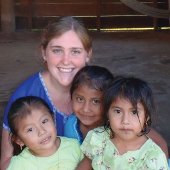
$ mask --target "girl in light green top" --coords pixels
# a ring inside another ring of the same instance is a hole
[[[12,157],[11,161],[7,170],[74,170],[81,159],[82,159],[83,155],[80,149],[80,147],[77,141],[73,139],[69,139],[65,137],[58,137],[56,131],[55,122],[54,124],[53,114],[46,103],[42,99],[38,97],[29,96],[27,97],[19,98],[13,103],[11,107],[8,115],[8,119],[11,131],[11,138],[14,145],[14,153],[18,155]]]
[[[92,162],[92,166],[94,170],[168,170],[168,165],[167,160],[165,155],[158,145],[145,135],[149,132],[149,128],[151,124],[151,116],[154,111],[154,104],[153,100],[152,91],[146,82],[142,80],[136,78],[130,77],[119,77],[113,81],[113,83],[106,91],[104,98],[104,108],[103,108],[105,116],[105,126],[97,128],[89,132],[86,137],[81,147],[82,151],[86,156],[83,160],[79,165],[78,169],[91,169],[86,162],[90,160]]]

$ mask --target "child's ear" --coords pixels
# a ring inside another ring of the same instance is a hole
[[[150,119],[150,116],[148,116],[146,120],[146,124]]]
[[[25,146],[24,145],[24,144],[20,138],[19,137],[13,136],[12,138],[13,142],[14,142],[20,146],[21,147]]]

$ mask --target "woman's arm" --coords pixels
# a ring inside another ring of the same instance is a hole
[[[11,158],[13,155],[13,147],[11,143],[10,144],[9,132],[3,128],[2,132],[1,147],[1,153],[0,168],[2,170],[6,170],[10,162]]]
[[[153,129],[151,129],[148,135],[163,151],[165,154],[168,160],[169,156],[167,143],[163,137],[156,131]]]
[[[77,170],[92,170],[91,162],[92,162],[89,158],[85,156],[82,160],[78,165],[76,169]]]

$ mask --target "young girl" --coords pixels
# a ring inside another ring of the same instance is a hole
[[[47,104],[40,98],[31,96],[29,97],[23,97],[16,100],[12,105],[9,111],[8,118],[9,125],[11,130],[11,137],[12,141],[18,145],[22,151],[19,155],[12,157],[10,164],[7,170],[68,170],[74,170],[79,162],[83,156],[78,143],[76,140],[63,137],[56,137],[56,130],[54,120],[54,115]]]
[[[80,165],[83,167],[90,168],[84,164],[87,157],[92,160],[92,165],[93,169],[98,170],[96,169],[103,170],[109,169],[118,170],[148,170],[168,170],[167,160],[165,155],[158,145],[153,142],[147,135],[149,128],[151,124],[151,117],[154,112],[154,106],[152,92],[150,88],[147,83],[142,80],[135,78],[131,77],[127,78],[126,77],[122,77],[115,80],[112,85],[108,88],[104,96],[104,103],[105,125],[104,127],[100,127],[93,130],[88,133],[81,147],[82,151],[86,156]]]
[[[81,144],[86,135],[88,131],[89,131],[95,128],[104,124],[104,118],[102,113],[103,97],[104,89],[106,89],[113,79],[113,76],[111,72],[105,68],[100,66],[86,66],[80,70],[76,75],[73,80],[72,85],[70,91],[74,113],[68,119],[65,125],[64,136],[71,138],[79,139],[78,140]]]

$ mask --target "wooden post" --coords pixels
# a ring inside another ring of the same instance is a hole
[[[14,2],[15,4],[14,0],[1,0],[1,31],[7,33],[15,32],[15,14],[14,10],[15,12],[14,7],[15,7]]]
[[[158,18],[153,18],[153,26],[155,31],[158,31],[159,27],[158,29]],[[157,0],[154,0],[153,3],[154,3],[154,7],[157,8],[158,7]]]
[[[97,14],[96,18],[97,22],[96,20],[97,26],[97,31],[100,32],[101,27],[101,23],[100,19],[101,15],[101,0],[96,0],[96,16]]]
[[[170,0],[168,0],[168,8],[170,11]],[[169,19],[169,27],[170,25],[170,17]]]
[[[27,13],[28,21],[28,29],[31,30],[33,26],[32,20],[34,11],[34,0],[26,0],[24,1],[26,6],[27,6],[27,11],[28,9]]]

